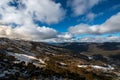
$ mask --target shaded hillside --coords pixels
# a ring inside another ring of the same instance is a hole
[[[33,55],[36,54],[36,55],[43,54],[61,54],[65,53],[63,54],[70,53],[70,51],[63,48],[60,48],[46,43],[40,42],[25,41],[21,40],[15,40],[4,38],[0,38],[0,46],[1,44],[0,49],[4,49],[8,51],[22,53],[24,53],[32,55],[33,54],[31,53],[35,53]]]
[[[56,44],[55,45],[62,48],[68,49],[76,53],[85,52],[83,51],[88,51],[88,45],[90,44],[84,43],[76,43],[78,42],[73,43],[69,42],[71,43],[62,43],[58,44],[60,43]]]
[[[120,43],[118,42],[113,42],[99,43],[92,43],[88,42],[84,43],[78,43],[74,42],[76,43],[72,42],[74,43],[62,43],[58,44],[60,43],[56,44],[58,47],[67,49],[72,51],[76,53],[77,54],[83,53],[91,55],[94,54],[100,54],[105,56],[117,54],[120,54]]]

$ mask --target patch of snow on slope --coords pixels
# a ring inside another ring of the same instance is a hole
[[[43,59],[38,59],[40,63],[45,64],[45,61],[41,60]]]
[[[88,65],[77,65],[77,67],[84,68],[88,67]]]
[[[32,62],[32,60],[37,59],[35,57],[23,54],[14,53],[10,52],[7,53],[12,56],[13,56],[22,62],[23,61],[28,62]]]
[[[63,66],[64,66],[68,65],[62,62],[59,63]]]
[[[24,54],[15,53],[9,52],[7,53],[12,56],[13,56],[17,59],[21,61],[20,62],[24,61],[25,62],[31,62],[38,61],[38,63],[42,63],[45,64],[45,62],[41,59],[36,58],[36,57]]]
[[[99,66],[97,65],[77,65],[77,67],[82,68],[90,67],[95,69],[108,70],[114,70],[114,67],[113,67],[109,65],[108,66],[108,67]]]
[[[91,65],[92,68],[105,70],[113,70],[114,68],[109,65],[108,67],[99,66],[95,65]]]

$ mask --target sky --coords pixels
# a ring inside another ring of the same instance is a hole
[[[120,0],[0,0],[0,37],[5,37],[15,39],[19,39],[35,41],[50,42],[120,42]]]

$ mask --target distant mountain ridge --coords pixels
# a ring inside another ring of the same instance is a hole
[[[70,50],[77,53],[85,52],[89,52],[92,51],[92,48],[101,49],[103,51],[107,51],[105,52],[110,51],[112,52],[113,50],[113,52],[118,50],[119,51],[115,53],[120,53],[120,42],[108,42],[100,43],[86,42],[81,43],[83,42],[78,43],[80,42],[69,42],[71,43],[68,42],[66,43],[62,43],[58,44],[60,43],[56,44],[55,45],[61,48],[69,49]],[[102,54],[102,53],[101,52],[101,54]]]

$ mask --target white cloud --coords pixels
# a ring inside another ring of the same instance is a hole
[[[43,26],[44,27],[36,27],[38,26],[32,27],[27,26],[23,27],[19,27],[13,28],[9,26],[0,26],[0,37],[4,37],[18,39],[30,40],[35,41],[51,42],[120,42],[120,37],[118,36],[113,36],[105,37],[101,36],[101,35],[92,37],[88,36],[80,38],[77,40],[73,37],[75,36],[70,33],[59,33],[55,30],[51,28]]]
[[[91,12],[86,15],[86,19],[90,20],[88,21],[93,21],[96,16],[94,13]]]
[[[66,42],[100,42],[98,43],[107,42],[120,42],[120,36],[110,36],[106,37],[100,36],[93,36],[95,37],[91,36],[85,36],[87,37],[83,37],[78,39],[70,38],[71,39],[62,38],[57,38],[47,39],[43,41],[46,42],[63,42],[61,43]]]
[[[91,31],[88,27],[90,26],[86,24],[78,24],[80,25],[73,26],[69,28],[69,32],[73,34],[79,34],[90,33]]]
[[[95,36],[97,37],[84,37],[77,40],[77,42],[120,42],[120,37],[118,36],[105,37]]]
[[[5,25],[0,25],[0,37],[16,38],[28,40],[40,41],[44,41],[49,42],[47,41],[58,42],[70,42],[74,40],[74,34],[82,34],[86,33],[91,34],[98,34],[111,33],[120,32],[120,13],[117,14],[113,16],[104,23],[100,25],[95,25],[81,24],[74,26],[73,26],[69,28],[69,32],[61,33],[57,32],[55,29],[44,26],[37,26],[34,22],[34,20],[41,21],[39,22],[50,24],[57,23],[63,19],[65,14],[65,12],[60,3],[56,3],[52,0],[15,0],[19,5],[18,5],[18,9],[16,9],[17,6],[10,6],[9,3],[10,2],[14,1],[12,0],[1,0],[0,3],[0,23]],[[93,13],[88,11],[92,8],[97,4],[98,4],[100,0],[72,0],[69,5],[71,6],[74,13],[74,15],[79,16],[85,14],[88,19],[93,20],[96,15]],[[102,38],[97,37],[96,36],[95,41],[103,40],[104,39],[107,41],[115,41],[113,40],[119,41],[120,39],[120,38],[116,37]],[[81,38],[80,41],[89,41],[93,40],[93,38]],[[20,24],[15,27],[11,25],[13,23],[18,24]],[[5,26],[6,24],[9,26]],[[24,7],[22,6],[21,5],[24,5]]]
[[[79,16],[87,13],[88,11],[89,13],[89,10],[99,3],[101,0],[69,0],[68,3],[68,7],[69,5],[72,9],[73,13],[75,16]]]
[[[113,16],[100,26],[100,33],[104,33],[109,32],[107,33],[112,32],[114,33],[115,32],[120,32],[120,11],[119,13]]]
[[[16,9],[17,5],[16,7],[14,6],[10,6],[9,3],[14,1],[12,0],[4,0],[0,2],[0,14],[2,17],[1,22],[5,23],[9,23],[24,24],[25,21],[30,21],[30,22],[34,20],[34,19],[39,21],[42,22],[50,24],[53,23],[57,23],[63,19],[65,14],[65,12],[61,6],[61,4],[59,3],[55,3],[54,1],[50,0],[41,0],[43,1],[39,0],[18,0],[17,2],[17,0],[15,1],[19,4],[18,7],[20,9]],[[23,5],[26,7],[21,6]]]
[[[69,33],[61,33],[63,34],[59,34],[58,37],[58,38],[67,39],[72,39],[73,37],[73,35]]]
[[[61,8],[61,4],[60,3],[56,3],[51,0],[41,0],[43,1],[39,0],[22,0],[23,4],[27,5],[26,6],[26,11],[32,13],[30,14],[35,15],[35,17],[34,15],[35,19],[42,21],[40,22],[52,23],[56,23],[63,19],[64,14],[65,14],[64,10]]]
[[[47,39],[49,39],[57,37],[58,32],[55,30],[51,28],[43,26],[44,27],[38,26],[34,23],[34,20],[41,21],[39,22],[50,24],[54,23],[58,23],[60,21],[64,18],[65,12],[63,8],[62,8],[60,3],[55,3],[53,0],[2,0],[0,2],[0,17],[1,15],[0,22],[1,24],[5,24],[4,25],[0,25],[0,37],[16,38],[28,40],[34,40],[41,41]],[[10,2],[14,3],[14,1],[19,5],[15,6],[11,6],[10,3]],[[12,26],[13,23],[18,25],[17,26],[17,27]],[[4,26],[7,24],[9,26]]]
[[[102,24],[100,25],[91,25],[93,26],[86,24],[81,24],[74,26],[73,26],[69,28],[69,32],[73,34],[100,34],[109,33],[113,33],[120,32],[120,21],[119,23],[120,19],[120,13],[117,14],[113,16],[107,20]]]
[[[74,38],[75,37],[71,34],[66,32],[67,33],[61,33],[57,34],[57,37],[56,38],[48,39],[44,40],[44,42],[72,42]]]
[[[4,26],[0,26],[0,37],[14,38],[27,40],[40,41],[45,39],[49,39],[54,38],[57,36],[57,31],[51,28],[46,27],[42,26],[44,27],[31,26],[33,27],[26,26],[11,28],[13,27]]]

